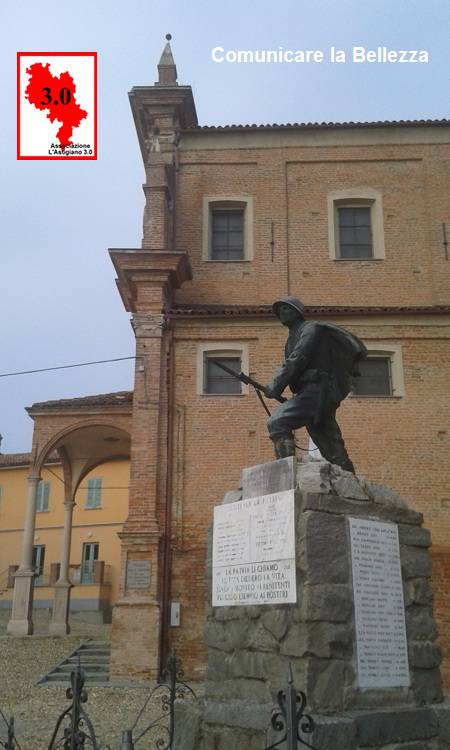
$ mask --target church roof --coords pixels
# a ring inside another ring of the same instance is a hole
[[[362,122],[356,122],[352,121],[344,122],[327,122],[289,123],[281,124],[277,123],[269,124],[246,124],[212,125],[192,126],[183,130],[183,132],[209,131],[218,132],[230,132],[272,130],[307,129],[337,129],[360,128],[376,128],[425,127],[443,127],[450,126],[450,119],[427,119],[423,120],[386,120]]]

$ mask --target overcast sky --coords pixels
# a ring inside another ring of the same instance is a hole
[[[246,0],[208,1],[96,0],[1,0],[0,25],[2,32],[0,82],[2,116],[1,159],[1,270],[0,373],[133,355],[133,335],[115,285],[113,268],[106,251],[108,247],[140,247],[144,172],[127,96],[132,85],[151,85],[156,79],[156,66],[169,31],[180,83],[192,84],[200,123],[211,124],[437,118],[448,117],[449,73],[449,0]],[[17,51],[98,51],[99,70],[99,157],[97,161],[16,161],[16,55]],[[4,437],[1,452],[28,451],[31,445],[32,423],[23,408],[35,402],[132,388],[132,361],[41,374],[0,378],[0,431]],[[210,50],[218,45],[228,49],[321,49],[327,53],[331,44],[349,51],[354,46],[428,50],[429,64],[316,64],[240,65],[213,63]]]

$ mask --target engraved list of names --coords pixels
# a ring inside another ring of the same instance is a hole
[[[227,606],[296,602],[294,503],[294,491],[290,490],[247,499],[215,507],[214,512],[212,606]]]
[[[360,519],[349,518],[350,527],[355,615],[358,674],[358,685],[362,688],[376,688],[409,686],[410,682],[407,646],[402,581],[399,550],[398,531],[395,524]]]

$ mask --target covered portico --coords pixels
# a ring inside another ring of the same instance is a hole
[[[104,462],[130,458],[132,393],[127,391],[116,393],[38,403],[27,409],[34,422],[32,461],[30,467],[20,566],[15,575],[12,615],[8,625],[8,633],[15,635],[30,635],[34,632],[32,619],[34,588],[33,548],[35,531],[36,501],[42,469],[48,457],[56,452],[61,461],[64,487],[64,518],[59,573],[54,589],[54,599],[50,633],[60,635],[70,633],[69,612],[71,583],[69,579],[69,569],[72,532],[72,520],[76,491],[87,474]]]

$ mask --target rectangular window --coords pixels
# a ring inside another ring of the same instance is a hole
[[[88,478],[87,483],[86,508],[96,508],[101,507],[102,487],[102,478]]]
[[[355,396],[389,396],[393,395],[391,367],[391,361],[390,357],[371,357],[358,363],[359,377],[355,377],[352,394]]]
[[[35,586],[43,585],[44,581],[44,573],[45,551],[45,545],[37,545],[33,547],[32,564],[35,576]]]
[[[241,382],[220,368],[205,354],[204,385],[204,393],[229,395],[242,393]],[[241,359],[238,355],[229,357],[219,356],[213,358],[238,374],[241,370]]]
[[[81,583],[90,584],[94,582],[94,564],[97,559],[98,561],[99,549],[99,543],[92,542],[83,544],[81,574]]]
[[[373,252],[371,214],[371,206],[337,206],[338,233],[339,257],[347,259],[373,258]]]
[[[216,260],[242,260],[244,257],[244,210],[237,208],[213,208],[211,219],[211,259]]]
[[[37,491],[36,502],[36,512],[44,512],[49,510],[50,481],[40,481],[38,485]]]

